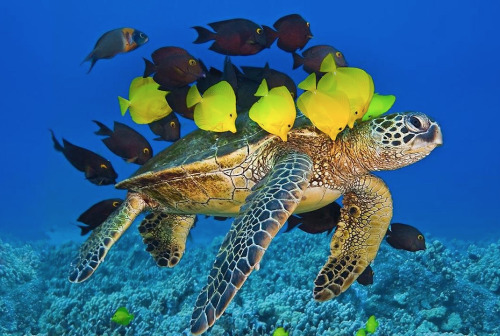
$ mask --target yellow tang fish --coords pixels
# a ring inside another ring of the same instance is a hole
[[[118,97],[122,116],[129,109],[133,121],[138,124],[147,124],[160,119],[170,114],[172,111],[165,98],[166,92],[158,90],[159,85],[150,77],[136,77],[131,83],[129,90],[129,100],[119,97]]]
[[[393,95],[380,95],[375,93],[370,103],[367,111],[364,115],[362,119],[363,121],[375,118],[381,115],[389,110],[393,105],[395,101],[396,97]]]
[[[348,97],[342,92],[335,89],[336,84],[334,74],[326,74],[321,79],[316,86],[316,76],[313,72],[302,82],[297,86],[306,91],[300,95],[297,101],[297,106],[305,116],[309,118],[314,125],[320,130],[330,136],[332,140],[336,139],[337,134],[341,132],[346,126],[350,116],[350,107]]]
[[[374,92],[374,86],[372,77],[362,69],[350,67],[336,67],[336,66],[333,56],[330,54],[325,57],[322,63],[320,69],[322,72],[333,73],[336,78],[336,90],[344,92],[347,96],[349,100],[351,114],[347,125],[352,129],[355,121],[361,119],[368,109],[371,100]]]
[[[266,79],[263,79],[254,96],[259,96],[261,97],[257,102],[253,104],[249,111],[249,117],[254,121],[260,125],[263,129],[272,134],[278,135],[283,141],[287,141],[287,133],[293,126],[296,116],[296,110],[294,101],[288,89],[284,86],[275,87],[270,90],[269,91]]]
[[[129,324],[132,320],[134,317],[134,315],[129,313],[126,307],[119,307],[110,320],[121,325],[125,326]]]
[[[220,132],[230,131],[235,134],[236,130],[235,121],[237,116],[236,109],[236,97],[233,89],[227,81],[221,81],[210,87],[204,93],[202,97],[194,84],[189,90],[186,98],[187,108],[194,106],[194,123],[201,129],[209,131]]]

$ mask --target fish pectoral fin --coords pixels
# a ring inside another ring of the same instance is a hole
[[[392,218],[392,200],[389,190],[382,180],[372,175],[365,175],[354,182],[350,189],[344,194],[343,206],[339,223],[331,242],[330,247],[331,254],[316,278],[313,295],[316,301],[326,301],[339,295],[350,287],[350,286],[374,259]]]
[[[261,259],[271,241],[295,209],[299,203],[312,175],[312,160],[308,155],[297,152],[283,153],[274,166],[247,198],[245,205],[241,207],[240,212],[234,221],[220,248],[212,269],[209,275],[207,284],[202,290],[197,299],[191,322],[191,332],[197,335],[202,333],[212,326],[225,310],[237,292]]]
[[[89,278],[95,271],[102,261],[111,247],[121,236],[131,224],[136,217],[146,206],[145,201],[137,194],[130,193],[123,203],[110,215],[106,221],[92,231],[89,237],[80,248],[78,257],[72,262],[68,281],[76,283],[82,282]]]

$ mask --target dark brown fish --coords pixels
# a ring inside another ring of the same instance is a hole
[[[90,61],[91,65],[88,73],[91,71],[98,59],[108,59],[112,58],[119,53],[125,53],[134,50],[148,41],[148,36],[142,32],[133,28],[119,28],[107,32],[101,36],[95,45],[92,51],[82,62]]]
[[[163,118],[159,120],[153,122],[149,124],[149,126],[153,133],[159,136],[153,140],[162,140],[172,142],[177,141],[180,137],[180,131],[181,125],[175,113],[171,113]]]
[[[77,169],[85,173],[85,177],[92,183],[98,185],[107,185],[116,183],[117,174],[109,161],[103,157],[87,149],[73,145],[64,139],[63,140],[64,147],[59,143],[55,137],[54,132],[50,130],[54,144],[54,148],[58,151],[63,153],[67,160]]]
[[[221,81],[227,81],[231,86],[236,93],[238,86],[238,77],[242,73],[232,63],[229,57],[226,55],[224,62],[224,69],[225,70],[221,71],[213,67],[207,70],[205,66],[204,70],[206,74],[205,78],[199,79],[197,83],[197,88],[202,95],[207,89]]]
[[[374,271],[373,270],[369,264],[356,280],[359,283],[364,286],[365,286],[373,284]]]
[[[302,64],[304,70],[308,73],[316,72],[317,76],[321,74],[320,69],[321,64],[325,57],[330,53],[334,57],[335,63],[338,67],[346,67],[347,63],[342,53],[332,46],[326,45],[318,45],[307,49],[302,53],[302,57],[295,52],[292,54],[293,58],[293,69],[299,68]]]
[[[308,233],[315,234],[326,232],[330,234],[337,225],[340,217],[340,211],[341,207],[338,203],[334,202],[324,207],[310,212],[298,214],[300,215],[293,215],[288,218],[288,226],[285,232],[288,232],[297,226],[303,231]]]
[[[167,102],[174,112],[178,113],[185,118],[193,120],[194,118],[194,106],[190,108],[187,107],[186,100],[187,94],[189,90],[190,86],[184,86],[179,88],[175,88],[169,91],[165,98]]]
[[[295,83],[291,77],[284,73],[270,68],[268,63],[266,63],[265,67],[261,68],[257,67],[242,66],[241,68],[246,77],[251,79],[260,84],[264,78],[266,80],[269,90],[275,87],[284,86],[288,89],[294,99],[297,97],[297,88]]]
[[[291,14],[281,18],[275,22],[273,26],[276,30],[266,26],[263,26],[265,33],[268,47],[272,44],[275,39],[278,39],[277,44],[280,49],[289,52],[294,52],[298,49],[302,49],[313,36],[310,29],[310,24],[298,14]]]
[[[80,227],[82,236],[86,234],[100,225],[105,221],[114,210],[120,206],[123,200],[119,198],[115,198],[104,200],[93,205],[78,217],[77,221],[78,221],[86,225],[77,225]]]
[[[108,136],[108,138],[102,139],[103,143],[115,154],[130,163],[134,163],[139,165],[143,164],[153,156],[153,151],[148,141],[139,133],[130,127],[119,122],[114,121],[114,131],[98,121],[92,120],[101,128],[94,133],[98,135]]]
[[[211,23],[208,25],[216,32],[212,32],[205,28],[198,26],[192,27],[198,32],[198,37],[193,43],[198,44],[210,41],[215,40],[209,49],[224,55],[237,56],[252,55],[257,53],[267,47],[266,39],[263,28],[250,20],[244,19],[233,19]]]
[[[423,235],[419,230],[414,227],[410,225],[398,223],[392,223],[386,234],[386,240],[393,248],[400,249],[413,252],[426,249],[425,239]]]
[[[160,48],[152,53],[152,62],[144,58],[145,64],[146,65],[143,77],[148,77],[154,73],[153,80],[160,85],[161,90],[169,91],[171,89],[185,86],[204,76],[200,61],[190,54],[183,48],[169,46]]]

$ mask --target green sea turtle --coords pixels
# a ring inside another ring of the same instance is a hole
[[[389,115],[358,123],[353,129],[346,129],[334,141],[318,130],[303,116],[298,117],[286,143],[274,135],[269,134],[243,116],[237,121],[238,133],[215,133],[196,130],[152,158],[131,177],[115,186],[129,191],[126,200],[104,223],[95,230],[81,248],[78,257],[72,264],[69,281],[82,282],[92,275],[113,245],[141,212],[150,212],[138,227],[145,244],[158,265],[172,267],[179,262],[184,252],[186,239],[197,214],[236,217],[220,248],[206,284],[199,295],[192,315],[191,330],[192,334],[201,334],[216,322],[262,257],[268,246],[291,214],[315,210],[332,202],[343,194],[341,217],[330,245],[331,254],[315,280],[313,295],[316,300],[323,301],[336,297],[346,290],[375,257],[392,217],[392,200],[389,190],[382,180],[369,172],[396,169],[413,163],[425,157],[437,146],[442,145],[442,135],[439,125],[422,113],[410,112]]]

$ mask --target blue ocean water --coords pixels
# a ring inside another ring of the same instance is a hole
[[[14,246],[21,246],[24,242],[39,246],[81,243],[76,218],[91,205],[105,198],[124,197],[124,192],[109,186],[99,187],[91,184],[54,149],[48,129],[52,129],[58,137],[106,156],[111,159],[121,181],[138,168],[113,156],[94,133],[97,129],[92,119],[111,125],[116,120],[134,127],[149,139],[156,153],[169,145],[165,142],[156,142],[147,125],[134,125],[129,115],[121,116],[116,96],[127,96],[130,81],[144,72],[143,57],[149,58],[152,52],[161,46],[181,46],[210,66],[222,68],[224,56],[208,50],[209,44],[193,44],[197,34],[191,27],[221,20],[240,17],[271,26],[278,18],[291,13],[299,13],[310,22],[314,38],[306,45],[330,44],[342,51],[351,66],[364,69],[373,77],[377,93],[396,95],[396,102],[391,111],[417,110],[432,116],[442,127],[444,144],[423,161],[399,170],[379,173],[391,190],[394,203],[393,221],[414,225],[427,235],[441,241],[460,240],[453,248],[458,250],[484,243],[498,242],[500,235],[500,220],[495,210],[498,206],[500,185],[500,155],[496,124],[500,88],[498,55],[500,51],[499,24],[500,5],[495,1],[361,1],[340,3],[317,1],[280,1],[264,3],[228,1],[159,1],[137,2],[128,1],[44,2],[1,2],[0,21],[4,48],[0,56],[3,78],[3,116],[1,125],[3,164],[1,177],[3,214],[0,223],[0,238]],[[79,65],[103,32],[125,26],[134,27],[148,33],[150,41],[135,51],[97,62],[91,73],[87,74],[89,63]],[[267,61],[272,68],[288,73],[298,84],[307,74],[300,68],[292,71],[292,56],[274,46],[256,55],[232,57],[234,65],[263,66]],[[230,223],[204,220],[193,231],[194,242],[202,246],[228,231]],[[181,119],[183,136],[196,128],[190,120]],[[68,259],[77,250],[66,249]],[[489,276],[499,278],[498,269]],[[455,272],[459,272],[459,266],[449,266]],[[498,297],[498,288],[492,292]]]

